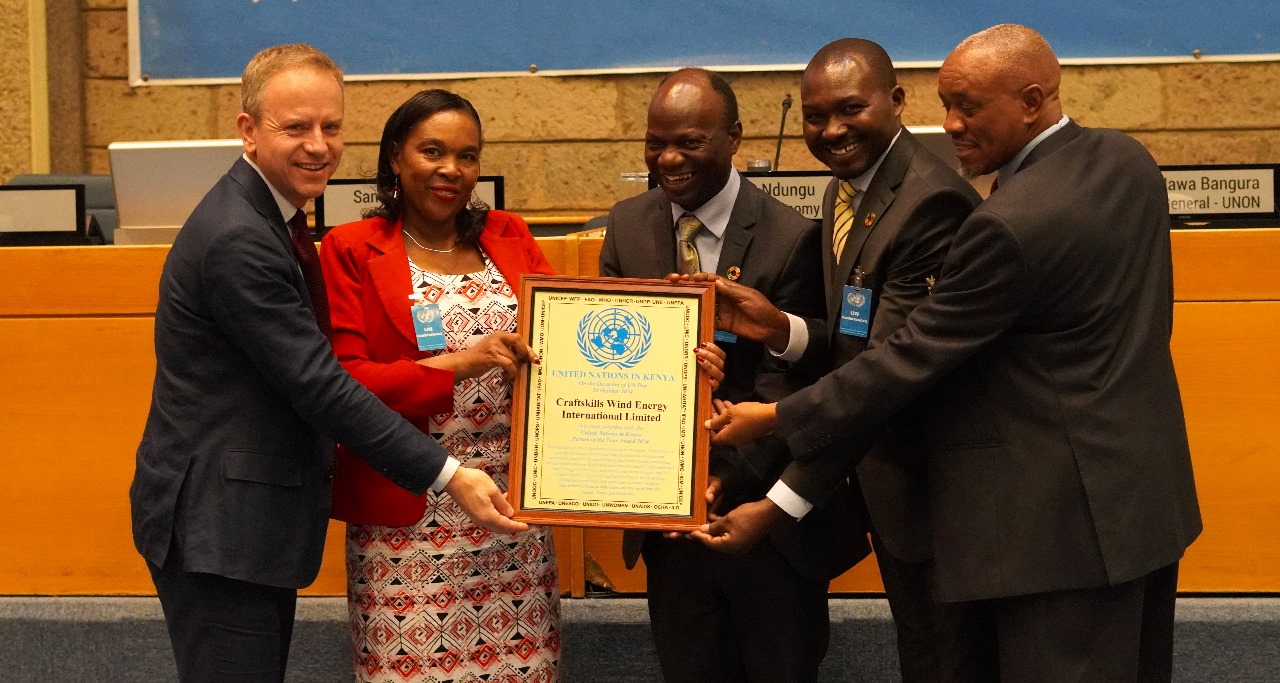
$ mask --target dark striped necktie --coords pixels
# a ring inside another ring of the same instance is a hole
[[[330,336],[331,328],[327,293],[315,243],[308,229],[305,214],[301,209],[288,222],[291,239],[312,303],[312,307],[319,328],[326,336]]]

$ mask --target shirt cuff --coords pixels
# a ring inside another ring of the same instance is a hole
[[[797,520],[801,519],[813,509],[813,505],[800,496],[787,486],[783,481],[779,480],[772,487],[767,494],[767,498],[773,502],[790,515]]]
[[[766,346],[771,354],[787,362],[797,362],[803,355],[809,342],[807,325],[804,320],[792,314],[784,312],[788,320],[790,327],[788,345],[783,351],[777,352]]]
[[[448,457],[439,474],[431,486],[431,490],[437,493],[441,493],[449,483],[457,470],[460,466],[460,462],[452,457]]]

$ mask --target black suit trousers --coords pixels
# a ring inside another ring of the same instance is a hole
[[[767,538],[743,556],[720,553],[690,539],[667,539],[656,533],[647,534],[642,550],[648,577],[647,593],[651,626],[664,679],[669,683],[814,683],[829,642],[828,583],[803,578]]]
[[[909,562],[894,557],[873,529],[871,536],[878,567],[895,626],[900,670],[903,683],[933,683],[940,680],[940,652],[952,651],[964,640],[971,627],[966,621],[969,611],[952,609],[936,602],[933,593],[934,569],[932,560]]]
[[[1132,681],[1140,683],[1168,683],[1172,677],[1173,630],[1178,567],[1177,562],[1120,585],[948,604],[944,608],[960,612],[969,629],[960,649],[942,649],[942,681],[1035,681],[1045,683],[1091,681]]]
[[[205,573],[184,571],[179,553],[171,549],[163,568],[147,563],[161,603],[181,683],[278,683],[284,680],[294,621],[297,594],[296,589],[267,586]]]

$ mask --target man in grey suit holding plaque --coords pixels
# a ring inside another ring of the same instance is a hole
[[[682,69],[665,78],[649,103],[645,161],[660,187],[617,204],[611,212],[600,260],[600,274],[615,277],[661,278],[673,273],[715,272],[761,291],[784,309],[808,316],[821,316],[823,298],[817,226],[741,177],[731,163],[742,136],[736,98],[729,84],[719,75],[700,69]],[[629,568],[641,554],[646,561],[650,618],[664,677],[669,681],[814,681],[828,642],[827,589],[830,581],[867,553],[866,541],[858,542],[842,491],[808,520],[780,526],[746,556],[720,555],[689,539],[632,531],[625,533],[623,553]],[[742,449],[713,447],[710,460],[709,511],[721,515],[744,501],[758,499],[790,460],[784,444],[777,440]],[[726,353],[725,376],[714,396],[726,400],[779,400],[814,377],[770,356],[759,342],[718,338]]]

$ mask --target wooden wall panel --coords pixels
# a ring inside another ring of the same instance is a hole
[[[153,325],[159,275],[169,248],[162,246],[98,248],[0,248],[0,336],[6,352],[0,356],[0,432],[6,443],[6,476],[0,478],[0,500],[5,501],[0,528],[0,594],[147,594],[154,592],[144,563],[132,547],[128,498],[134,455],[145,421],[154,375]],[[335,523],[330,526],[321,574],[304,595],[341,595],[345,592],[344,525]],[[567,592],[575,575],[582,586],[581,571],[575,568],[570,529],[555,530],[563,589]],[[542,241],[553,267],[570,275],[577,266],[576,245],[560,238]],[[34,534],[50,537],[55,542],[33,541]]]

